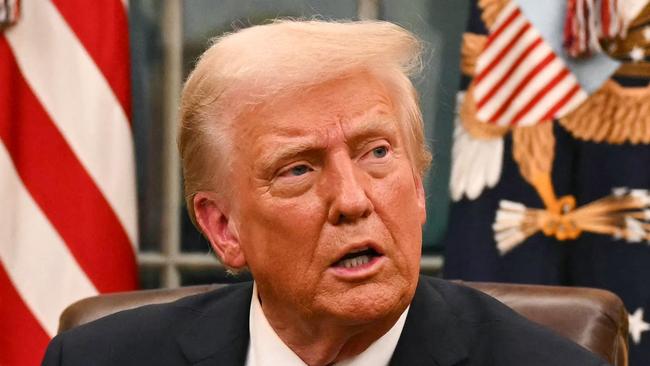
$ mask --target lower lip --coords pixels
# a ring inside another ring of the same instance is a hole
[[[369,262],[359,266],[350,268],[335,266],[330,267],[329,270],[333,272],[336,276],[342,279],[351,280],[360,280],[372,276],[378,272],[381,266],[385,260],[384,256],[371,257],[373,258]]]

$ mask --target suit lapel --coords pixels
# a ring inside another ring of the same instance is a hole
[[[245,365],[249,339],[249,312],[252,290],[252,283],[237,285],[232,285],[220,290],[216,290],[214,296],[206,296],[206,303],[204,308],[194,321],[188,323],[187,330],[178,337],[178,342],[190,365],[201,366],[213,365],[236,366]]]
[[[467,358],[467,348],[460,333],[461,325],[443,298],[425,278],[420,277],[414,298],[411,304],[405,325],[399,341],[392,358],[390,364],[395,366],[402,365],[416,366],[421,365],[452,366]]]
[[[249,313],[252,290],[252,283],[232,285],[214,292],[220,292],[211,296],[206,296],[204,309],[193,321],[188,323],[187,330],[178,337],[178,342],[190,364],[196,366],[220,365],[227,366],[240,366],[245,365],[249,339]],[[414,298],[411,304],[405,325],[390,363],[396,366],[406,365],[413,366],[427,365],[452,366],[467,358],[467,349],[461,333],[462,326],[445,301],[431,283],[424,278],[420,277]]]

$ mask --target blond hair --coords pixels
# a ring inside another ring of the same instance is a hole
[[[230,128],[239,115],[257,105],[270,102],[279,95],[285,96],[357,72],[367,72],[378,78],[392,92],[410,160],[418,174],[423,174],[430,164],[431,155],[425,143],[422,118],[417,99],[417,93],[408,77],[421,70],[421,43],[413,34],[394,24],[380,21],[347,22],[279,20],[269,24],[248,28],[216,38],[210,48],[202,55],[183,87],[180,116],[179,147],[182,162],[186,203],[192,221],[196,224],[193,206],[193,196],[200,191],[215,191],[222,194],[229,191],[224,173],[229,169],[229,154],[232,142]]]

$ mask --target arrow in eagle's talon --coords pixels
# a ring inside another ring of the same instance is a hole
[[[638,200],[643,207],[650,207],[650,193],[648,190],[644,189],[634,189],[630,191],[630,196]]]
[[[521,244],[529,237],[538,231],[542,231],[547,236],[554,237],[560,241],[575,239],[583,232],[589,232],[602,235],[607,235],[617,240],[623,239],[631,243],[638,243],[646,240],[650,245],[650,224],[646,223],[650,220],[650,191],[643,189],[631,189],[624,187],[612,189],[612,195],[597,200],[564,214],[557,214],[544,209],[528,208],[522,203],[505,200],[501,200],[492,227],[494,231],[494,239],[500,254],[504,255]]]

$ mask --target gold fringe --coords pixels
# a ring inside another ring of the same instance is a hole
[[[461,52],[461,71],[468,76],[474,76],[476,64],[478,57],[485,47],[487,40],[487,36],[473,33],[463,33],[463,40]]]
[[[601,88],[579,107],[566,116],[560,119],[560,123],[575,137],[584,140],[598,142],[606,142],[612,144],[620,144],[628,142],[634,144],[650,144],[650,87],[632,88],[623,87],[612,80],[608,80]]]
[[[479,0],[478,6],[483,10],[481,17],[487,28],[489,28],[493,25],[501,11],[505,6],[509,4],[511,0]]]
[[[641,26],[650,22],[650,3],[645,6],[645,7],[634,20],[630,23],[629,28],[635,28]]]
[[[501,138],[509,131],[509,127],[500,126],[485,122],[478,119],[475,102],[473,96],[473,84],[470,84],[469,88],[466,92],[461,106],[459,109],[459,115],[462,125],[472,137],[479,139],[490,139]]]
[[[608,51],[609,56],[614,58],[623,59],[628,58],[630,53],[635,47],[639,47],[643,48],[647,56],[647,50],[645,48],[649,42],[645,39],[644,32],[641,30],[634,30],[630,31],[624,39],[617,39],[611,43],[610,43],[605,46]]]
[[[615,73],[617,76],[630,77],[637,77],[646,78],[650,77],[650,63],[643,61],[639,62],[629,61],[629,52],[635,47],[640,47],[644,48],[647,56],[650,44],[650,40],[647,40],[644,35],[645,29],[644,25],[650,23],[650,2],[639,14],[636,19],[631,22],[628,33],[625,38],[618,38],[609,43],[605,43],[604,48],[610,56],[624,62]]]
[[[650,77],[650,63],[642,62],[640,63],[625,63],[620,66],[614,74],[618,76],[629,77],[637,77],[646,78]]]

